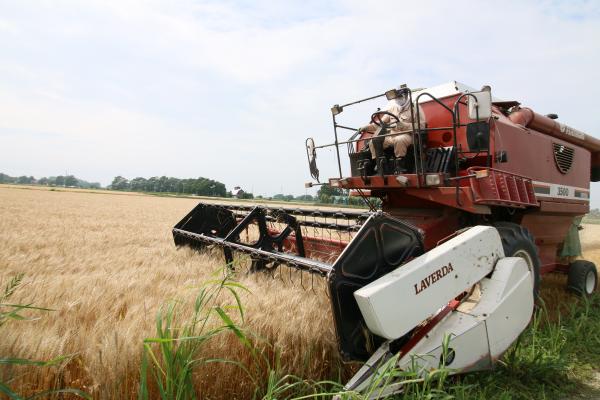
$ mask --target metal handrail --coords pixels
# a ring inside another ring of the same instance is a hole
[[[455,151],[457,151],[456,117],[455,113],[438,99],[426,91],[417,96],[416,102],[417,106],[417,126],[421,131],[420,122],[419,101],[422,96],[426,95],[449,112],[452,116],[453,143]],[[455,156],[455,173],[458,173],[458,157]],[[420,184],[424,171],[421,175],[417,173],[417,180]],[[421,153],[422,153],[422,147],[420,144],[419,149]],[[421,164],[422,168],[422,154],[421,155]],[[424,131],[428,132],[427,127]],[[413,119],[413,127],[414,125],[414,117]],[[415,134],[413,131],[413,135]],[[411,107],[412,109],[412,102]]]
[[[454,107],[454,112],[456,116],[456,120],[454,123],[455,126],[460,126],[460,111],[459,104],[467,105],[467,103],[462,102],[462,98],[470,97],[474,99],[475,103],[476,123],[480,123],[479,112],[479,106],[477,97],[471,93],[464,93],[459,96],[455,102]],[[456,180],[456,201],[458,206],[462,206],[460,199],[460,185],[459,180]],[[458,174],[458,148],[456,148],[456,131],[455,134],[454,141],[455,143],[456,155],[455,159],[456,163],[456,174]],[[490,157],[490,151],[489,140],[488,145],[486,161],[486,166],[489,167]]]
[[[337,124],[336,118],[336,114],[332,112],[332,117],[334,129],[334,136],[335,140],[334,145],[336,149],[336,154],[339,174],[339,178],[342,179],[341,160],[340,161],[339,146],[341,144],[345,144],[339,142],[338,137],[337,128],[339,127],[344,129],[348,129],[352,130],[352,128],[347,127]],[[356,101],[344,104],[340,106],[336,105],[335,107],[338,107],[341,111],[345,107],[357,104],[374,99],[385,96],[385,93],[383,93]]]
[[[456,182],[456,199],[457,205],[461,206],[460,193],[460,179],[454,179],[458,176],[459,168],[459,155],[474,152],[459,150],[457,134],[457,129],[467,126],[469,124],[462,124],[460,118],[460,104],[467,105],[463,98],[470,97],[475,100],[476,114],[476,123],[482,122],[479,116],[479,108],[477,97],[471,93],[464,93],[459,96],[455,102],[453,108],[449,107],[433,95],[427,92],[420,92],[413,103],[413,91],[409,88],[402,88],[407,92],[409,99],[411,118],[411,129],[377,136],[380,137],[391,137],[409,133],[412,134],[413,150],[417,188],[421,187],[424,183],[425,168],[423,157],[423,144],[421,136],[421,132],[427,133],[431,131],[452,130],[453,136],[453,143],[455,155],[454,160],[454,172],[451,176],[451,180]],[[430,128],[421,126],[421,114],[419,106],[422,96],[426,96],[450,113],[452,117],[452,126],[444,127],[434,127]],[[339,145],[348,144],[348,154],[351,154],[353,149],[352,144],[369,139],[357,138],[358,130],[354,128],[338,124],[334,112],[333,119],[335,142],[314,147],[318,149],[336,146],[336,155],[340,179],[343,178],[341,167],[341,160],[339,150]],[[340,141],[338,137],[337,128],[355,131],[357,132],[348,140]],[[338,106],[334,106],[342,110],[346,107],[385,96],[385,93]],[[490,167],[490,145],[486,151],[486,166]],[[414,109],[416,105],[416,113]]]

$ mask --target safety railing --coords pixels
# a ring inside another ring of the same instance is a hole
[[[458,141],[458,129],[466,127],[470,124],[461,122],[460,105],[469,106],[465,99],[470,98],[475,102],[474,106],[476,114],[475,123],[487,122],[480,119],[478,99],[473,93],[464,93],[458,96],[452,108],[430,93],[421,91],[413,102],[413,91],[406,86],[399,89],[393,89],[384,93],[341,105],[335,105],[331,108],[334,133],[334,143],[325,144],[317,146],[313,144],[311,148],[313,152],[319,149],[335,147],[339,179],[343,178],[339,145],[346,145],[349,158],[354,151],[357,143],[368,139],[362,138],[360,132],[357,128],[349,127],[338,123],[337,117],[345,108],[385,96],[389,101],[402,92],[408,93],[410,107],[411,121],[411,129],[378,135],[381,138],[396,136],[408,133],[412,135],[412,147],[417,187],[426,186],[425,177],[427,172],[424,164],[426,143],[423,142],[423,135],[435,131],[452,131],[454,152],[453,169],[448,175],[447,182],[456,185],[456,200],[459,207],[461,202],[459,194],[460,188],[460,181],[469,178],[466,174],[460,175],[460,160],[472,158],[484,153],[486,158],[485,167],[491,167],[491,142],[488,138],[487,147],[483,150],[479,149],[475,151],[462,149]],[[451,126],[438,127],[422,126],[421,121],[421,111],[419,105],[425,96],[448,113],[451,120]],[[349,130],[355,132],[349,139],[340,141],[338,129]],[[314,163],[314,159],[312,159],[307,147],[307,153],[310,163]],[[477,154],[470,158],[469,154]],[[312,172],[311,165],[311,175],[316,176]]]

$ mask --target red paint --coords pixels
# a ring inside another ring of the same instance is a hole
[[[417,329],[417,330],[412,336],[409,340],[401,349],[399,353],[399,358],[400,358],[409,352],[440,322],[451,312],[457,309],[460,304],[460,300],[452,300],[437,314],[432,318],[428,320],[426,324]]]
[[[509,115],[509,119],[516,124],[524,126],[545,134],[555,137],[580,146],[594,153],[600,152],[600,140],[599,140],[580,131],[575,130],[569,126],[561,124],[557,121],[541,115],[528,108],[520,108]]]
[[[306,257],[319,260],[326,262],[333,263],[349,243],[346,241],[308,236],[302,236]],[[292,234],[282,242],[285,252],[297,254],[296,241],[295,236]],[[280,233],[280,232],[273,229],[269,229],[269,233],[274,236]]]
[[[535,194],[533,184],[531,179],[523,176],[489,168],[477,167],[472,167],[467,170],[469,173],[484,172],[488,175],[482,178],[470,178],[471,187],[473,191],[473,200],[475,204],[486,205],[508,206],[521,208],[528,207],[537,207],[538,203]]]

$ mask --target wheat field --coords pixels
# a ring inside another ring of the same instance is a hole
[[[60,355],[74,355],[62,368],[28,368],[12,387],[21,392],[29,392],[57,385],[81,388],[100,399],[136,397],[143,338],[155,336],[154,318],[160,306],[171,298],[191,303],[201,282],[213,278],[212,273],[220,264],[219,259],[185,249],[175,249],[170,232],[171,227],[196,204],[198,200],[137,195],[107,194],[71,191],[30,190],[0,187],[0,281],[5,282],[17,273],[25,272],[24,285],[10,301],[55,309],[33,321],[18,321],[1,329],[0,354],[37,359],[51,359]],[[337,377],[339,367],[334,330],[327,296],[322,286],[309,290],[260,274],[241,276],[241,281],[251,292],[241,294],[247,317],[246,326],[279,350],[283,370],[310,378]],[[205,398],[248,398],[253,390],[237,367],[213,364],[210,369],[199,371],[198,386]],[[243,360],[248,357],[235,339],[209,343],[207,350],[211,355]]]
[[[196,204],[198,200],[115,193],[51,190],[0,186],[0,284],[19,273],[25,273],[23,285],[10,301],[55,309],[47,313],[27,313],[33,320],[17,321],[0,327],[0,355],[45,360],[67,354],[69,359],[57,367],[19,367],[13,371],[3,371],[18,377],[11,385],[18,393],[30,393],[55,386],[81,388],[99,399],[118,399],[135,398],[138,390],[143,339],[155,336],[155,316],[161,305],[171,299],[179,299],[184,304],[191,304],[199,286],[220,264],[219,258],[185,249],[175,249],[170,228]],[[251,290],[241,294],[246,313],[245,327],[264,339],[267,346],[279,352],[282,371],[311,379],[345,379],[354,367],[342,364],[338,356],[329,302],[322,283],[311,290],[261,274],[239,276],[240,282]],[[216,363],[200,369],[195,377],[199,393],[205,398],[249,398],[253,389],[244,374],[235,366]],[[225,335],[218,341],[210,341],[206,347],[207,356],[218,356],[246,362],[249,356],[233,336]],[[564,276],[545,279],[541,294],[553,309],[564,298]],[[583,233],[586,254],[593,261],[600,261],[600,226],[587,226]]]

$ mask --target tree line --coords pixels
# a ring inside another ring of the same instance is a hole
[[[137,177],[130,180],[122,176],[116,176],[107,188],[111,190],[142,192],[151,192],[184,194],[219,197],[232,197],[232,193],[226,189],[226,185],[215,180],[202,177],[181,179],[179,178],[162,176],[149,178]],[[308,194],[298,196],[281,194],[276,194],[272,196],[256,196],[257,199],[262,199],[282,201],[296,201],[314,203],[322,203],[346,205],[362,205],[363,201],[358,197],[348,195],[348,191],[323,184],[315,196]],[[103,187],[98,182],[88,182],[78,178],[73,175],[44,177],[37,179],[32,176],[25,176],[13,177],[0,172],[0,183],[55,186],[99,189]],[[238,197],[252,200],[255,196],[251,193],[246,192]]]
[[[44,177],[37,179],[32,176],[24,176],[13,177],[3,173],[0,173],[0,184],[18,184],[37,185],[52,186],[73,187],[90,189],[98,189],[102,187],[99,182],[88,182],[78,178],[73,175]]]
[[[257,199],[264,199],[290,202],[289,201],[317,203],[347,205],[363,206],[364,204],[363,200],[359,197],[355,196],[350,196],[348,190],[338,188],[327,185],[321,185],[315,196],[308,194],[297,196],[292,195],[276,194],[271,197],[256,196]]]
[[[207,196],[224,197],[231,196],[231,192],[227,192],[226,187],[223,183],[203,177],[182,179],[178,178],[165,176],[148,178],[138,177],[130,180],[121,176],[117,176],[112,181],[108,189],[116,190],[142,192],[150,192],[188,194]]]
[[[356,196],[350,196],[348,190],[343,189],[334,187],[327,185],[322,185],[318,191],[316,197],[316,201],[320,203],[332,204],[349,205],[353,205],[360,206],[364,205],[364,201],[360,197]]]

